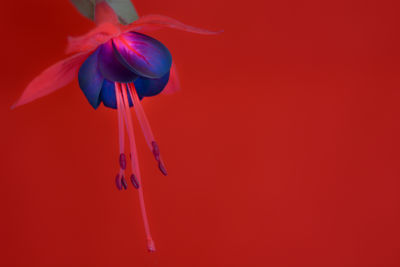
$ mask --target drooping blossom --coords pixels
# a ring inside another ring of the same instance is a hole
[[[117,110],[119,134],[119,171],[115,179],[116,186],[119,190],[126,189],[128,185],[126,175],[127,161],[131,164],[132,174],[128,177],[132,184],[138,191],[141,211],[147,240],[147,249],[154,253],[155,247],[151,234],[144,202],[142,181],[139,167],[130,108],[134,108],[136,114],[147,144],[152,152],[162,174],[168,175],[158,147],[140,101],[145,97],[155,96],[161,92],[172,92],[179,89],[179,82],[170,52],[161,42],[143,33],[165,27],[201,34],[214,34],[218,33],[188,26],[173,19],[159,15],[152,15],[144,16],[130,24],[126,25],[119,24],[118,17],[112,8],[105,1],[98,1],[95,11],[95,18],[96,28],[81,37],[69,38],[67,53],[74,53],[70,57],[55,64],[44,71],[29,84],[13,108],[23,105],[53,92],[65,86],[77,76],[80,88],[91,106],[96,109],[102,104],[106,107]],[[128,135],[130,153],[125,153],[125,129]]]

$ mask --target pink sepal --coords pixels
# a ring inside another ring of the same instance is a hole
[[[47,95],[65,86],[73,80],[76,76],[78,72],[80,66],[83,62],[88,56],[88,53],[79,53],[61,61],[55,64],[44,71],[34,79],[32,81],[27,87],[24,91],[22,95],[16,103],[11,107],[12,109],[30,102]]]
[[[135,31],[142,32],[151,31],[157,29],[157,27],[164,28],[162,27],[167,27],[179,30],[200,34],[208,35],[212,35],[221,33],[223,31],[213,31],[202,29],[187,25],[172,18],[166,16],[160,15],[147,15],[141,17],[137,20],[130,24],[125,26],[121,25],[121,32]]]
[[[166,94],[166,95],[175,93],[180,90],[181,90],[180,82],[178,76],[175,63],[173,61],[170,71],[170,75],[169,80],[167,85],[162,92],[162,94]]]

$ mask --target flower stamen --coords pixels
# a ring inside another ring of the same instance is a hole
[[[116,186],[118,190],[122,190],[122,187],[121,176],[119,172],[116,176],[115,180]]]
[[[131,163],[134,180],[133,181],[136,182],[139,196],[140,207],[144,226],[147,239],[147,247],[150,252],[155,252],[156,250],[154,243],[151,236],[145,204],[144,200],[143,189],[142,183],[138,161],[137,153],[131,114],[129,108],[129,102],[127,94],[127,88],[126,84],[121,84],[115,81],[116,95],[117,101],[120,101],[121,105],[121,112],[123,115],[125,122],[126,129],[127,129],[130,146],[131,156]],[[131,177],[131,181],[132,183],[132,175]],[[136,187],[134,183],[135,189]]]
[[[127,169],[126,168],[126,157],[124,153],[121,153],[119,159],[120,168],[123,170]]]
[[[137,189],[139,189],[139,184],[134,174],[132,174],[130,178],[132,185]]]
[[[137,117],[143,133],[145,137],[146,142],[149,148],[152,152],[158,164],[159,168],[163,175],[167,176],[167,172],[165,166],[161,157],[159,147],[156,141],[152,132],[151,128],[140,101],[133,83],[128,84],[128,91],[133,101],[135,112]]]
[[[118,94],[118,90],[115,86],[115,90],[117,101],[118,124],[119,140],[119,150],[120,154],[119,159],[119,163],[120,167],[119,174],[117,174],[116,181],[117,188],[121,191],[123,186],[125,190],[126,188],[127,190],[127,185],[126,181],[124,177],[125,176],[126,162],[126,157],[124,152],[125,148],[125,139],[124,124],[122,112],[122,104],[120,100],[117,96]]]

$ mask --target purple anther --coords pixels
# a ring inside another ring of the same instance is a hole
[[[167,171],[165,167],[161,161],[160,160],[158,165],[160,170],[164,176],[167,176]]]
[[[124,153],[121,153],[119,158],[119,162],[121,169],[125,170],[126,168],[126,157]]]
[[[123,175],[121,178],[121,182],[124,189],[126,190],[128,185],[127,186],[127,182],[124,177]]]
[[[118,190],[122,190],[122,185],[121,181],[120,176],[121,175],[117,174],[115,180],[116,186]]]
[[[154,156],[157,161],[160,161],[160,153],[158,145],[154,140],[152,143],[153,149],[152,151]]]
[[[137,180],[135,175],[133,173],[130,178],[132,185],[137,189],[139,189],[139,182]]]

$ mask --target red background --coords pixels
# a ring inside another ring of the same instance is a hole
[[[8,109],[19,96],[29,81],[42,70],[63,57],[67,36],[81,35],[91,29],[91,23],[81,17],[67,1],[42,0],[3,1],[1,11],[1,64],[0,117],[1,121],[0,238],[0,266],[400,266],[399,198],[400,72],[399,1],[256,1],[220,1],[138,0],[134,2],[140,14],[165,14],[192,25],[210,29],[225,29],[220,36],[201,36],[167,29],[154,35],[170,48],[180,72],[183,90],[175,95],[154,97],[143,102],[159,143],[170,174],[167,178],[161,176],[141,134],[136,135],[151,227],[158,251],[155,255],[147,252],[136,192],[131,188],[126,192],[118,192],[113,184],[117,169],[118,145],[116,112],[104,108],[94,111],[89,105],[75,82],[54,94],[12,111]]]

